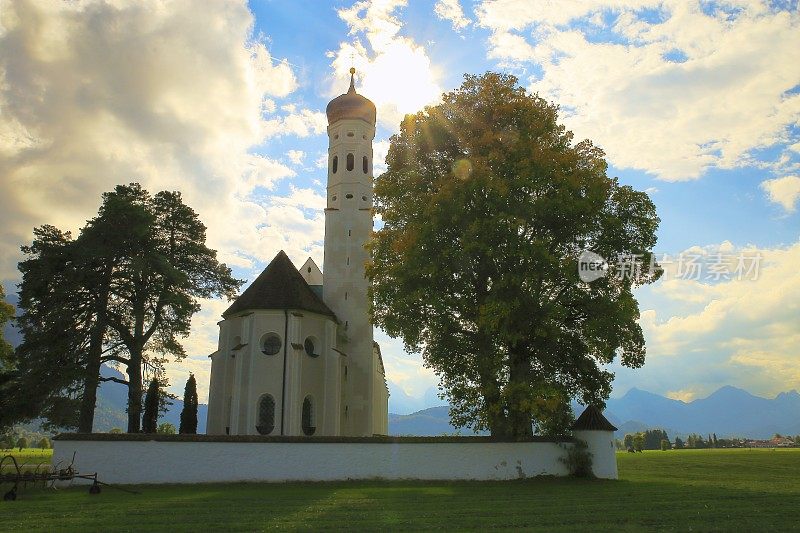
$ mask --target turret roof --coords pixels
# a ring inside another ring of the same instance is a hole
[[[609,422],[598,408],[592,405],[589,405],[572,425],[571,430],[590,430],[615,431],[618,429]]]
[[[333,312],[311,288],[306,282],[282,249],[258,277],[234,302],[223,314],[224,319],[234,314],[245,311],[271,309],[290,309],[303,310],[330,316],[336,318]]]
[[[335,98],[327,105],[326,112],[329,125],[343,119],[361,119],[373,125],[376,123],[376,108],[375,104],[363,96],[356,93],[354,81],[355,68],[350,68],[351,80],[348,92]]]

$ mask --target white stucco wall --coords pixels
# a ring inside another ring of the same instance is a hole
[[[388,443],[338,442],[333,443],[289,442],[176,442],[154,441],[88,441],[54,440],[54,463],[70,461],[74,452],[76,471],[83,473],[98,473],[100,481],[122,484],[196,483],[250,481],[272,482],[291,481],[326,481],[358,479],[483,480],[506,480],[543,475],[566,476],[566,468],[559,460],[565,453],[563,444],[548,442],[500,443],[496,442]],[[596,473],[611,472],[605,466]],[[610,453],[617,473],[613,449]],[[594,453],[596,461],[600,454]]]

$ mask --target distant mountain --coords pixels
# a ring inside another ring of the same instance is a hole
[[[612,413],[618,420],[635,421],[647,427],[657,427],[667,429],[678,435],[693,433],[705,434],[715,433],[719,436],[737,436],[755,438],[766,438],[776,433],[789,434],[800,434],[800,394],[796,391],[784,392],[771,399],[755,396],[744,390],[729,386],[724,386],[706,398],[686,402],[665,398],[659,395],[634,388],[620,398],[610,399],[607,403],[607,412]]]
[[[121,384],[113,382],[103,382],[98,391],[94,423],[94,432],[106,432],[115,427],[125,430],[127,426],[127,387]],[[180,414],[183,408],[183,401],[179,399],[174,399],[163,416],[159,418],[159,423],[168,422],[179,428],[180,422]],[[206,428],[207,410],[207,404],[198,404],[198,433],[205,433]],[[106,377],[115,377],[123,379],[123,374],[117,370],[104,365],[101,369],[101,376]]]
[[[394,435],[417,436],[434,436],[448,434],[454,434],[458,432],[449,422],[449,406],[442,406],[425,409],[408,415],[389,414],[389,434]],[[466,435],[473,435],[471,431],[462,429],[460,433]],[[487,434],[485,431],[478,434]]]
[[[618,428],[617,437],[651,428],[665,429],[671,438],[696,433],[704,435],[715,433],[720,437],[735,436],[753,438],[767,438],[777,433],[795,435],[800,434],[800,393],[793,391],[780,393],[773,400],[755,396],[746,391],[730,386],[724,386],[706,398],[686,402],[666,398],[657,394],[633,388],[621,397],[608,400],[605,415]],[[449,424],[449,407],[444,406],[427,409],[406,415],[389,414],[389,433],[393,435],[431,435],[452,434],[458,431]],[[578,415],[583,408],[575,403],[572,407]]]

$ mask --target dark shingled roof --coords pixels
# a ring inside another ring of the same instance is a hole
[[[598,408],[592,405],[589,405],[570,428],[572,430],[589,430],[614,431],[618,429],[609,422]]]
[[[223,314],[224,319],[236,313],[253,310],[272,309],[298,309],[330,316],[336,318],[333,312],[311,288],[302,277],[284,251],[281,250],[258,277],[234,302]]]

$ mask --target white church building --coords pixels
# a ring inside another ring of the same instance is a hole
[[[310,257],[299,271],[282,250],[258,277],[221,316],[218,349],[208,357],[212,359],[207,426],[207,434],[294,436],[367,436],[388,434],[388,390],[379,345],[374,342],[364,267],[369,258],[364,246],[372,231],[373,152],[372,143],[375,134],[376,108],[371,101],[355,92],[353,68],[348,92],[332,100],[327,107],[329,147],[328,158],[327,206],[325,213],[324,274]]]

